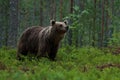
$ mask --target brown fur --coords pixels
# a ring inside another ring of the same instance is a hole
[[[59,44],[61,40],[64,36],[64,35],[68,29],[67,23],[65,22],[58,22],[52,21],[51,24],[52,25],[44,28],[39,26],[37,27],[33,27],[29,28],[23,32],[22,36],[21,36],[19,41],[18,43],[18,47],[17,58],[20,58],[21,53],[22,55],[33,54],[37,56],[37,57],[41,57],[46,56],[50,58],[48,59],[54,60],[56,56],[56,54],[58,50]]]

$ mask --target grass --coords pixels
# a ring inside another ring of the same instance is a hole
[[[29,59],[26,58],[24,61],[20,61],[16,60],[16,51],[15,49],[11,49],[1,48],[0,51],[0,80],[119,80],[120,78],[120,64],[119,66],[120,60],[120,55],[114,55],[108,52],[103,52],[103,51],[96,48],[88,47],[77,49],[73,47],[65,47],[67,48],[63,48],[59,49],[57,56],[57,61],[50,61],[49,59],[45,58],[41,58],[40,60],[34,59],[29,60]]]

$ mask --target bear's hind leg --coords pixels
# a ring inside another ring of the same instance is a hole
[[[27,50],[23,50],[23,51],[18,50],[17,53],[16,57],[18,61],[19,60],[23,60],[22,56],[25,55],[27,55],[28,51]]]

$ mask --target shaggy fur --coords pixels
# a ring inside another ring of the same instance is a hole
[[[67,32],[68,28],[67,23],[66,21],[62,22],[59,22],[51,21],[51,26],[45,27],[39,27],[41,26],[36,27],[32,27],[25,30],[21,36],[19,41],[18,44],[17,58],[20,59],[20,55],[24,55],[33,54],[38,57],[45,57],[43,56],[50,58],[48,59],[54,60],[56,56],[56,54],[58,50],[59,44],[62,39],[63,38],[65,33]]]

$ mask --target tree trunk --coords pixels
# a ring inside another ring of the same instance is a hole
[[[55,0],[50,0],[50,5],[51,3],[50,7],[51,7],[50,15],[50,19],[52,19],[56,20],[56,5]]]
[[[83,31],[79,32],[79,34],[78,34],[78,42],[79,42],[79,46],[81,47],[81,46],[83,46],[83,33],[82,33]],[[85,1],[84,0],[81,0],[79,2],[80,11],[82,12],[84,9],[85,8]],[[91,35],[91,31],[89,31],[89,42],[90,42],[90,35]],[[79,22],[82,21],[82,19],[79,19]],[[91,27],[89,27],[89,30]],[[81,33],[82,33],[82,34]]]
[[[101,25],[102,29],[101,30],[101,47],[103,47],[104,37],[104,21],[105,23],[104,18],[104,13],[105,5],[105,1],[103,0],[102,3],[102,17],[101,21],[102,19],[101,23],[102,21]]]
[[[9,19],[8,14],[9,16],[8,10],[9,12],[9,0],[3,1],[5,0],[2,0],[0,6],[1,6],[0,9],[0,33],[1,31],[0,36],[0,47],[4,46],[8,46],[7,45],[8,36],[7,38],[8,35],[8,31]]]
[[[112,16],[114,16],[114,11],[115,13],[114,8],[115,5],[114,4],[115,1],[114,0],[110,0],[110,4],[111,8]],[[112,36],[114,29],[112,26],[109,30],[109,38],[112,38]],[[114,19],[110,18],[110,25],[113,25],[113,20]]]
[[[60,21],[62,21],[63,15],[62,16],[63,12],[63,0],[60,0]]]
[[[15,47],[17,42],[17,37],[18,29],[17,31],[18,27],[18,0],[10,0],[10,25],[9,30],[8,34],[9,32],[8,41],[8,46],[13,47]]]
[[[71,45],[72,45],[72,31],[73,30],[69,29],[68,36],[68,44]],[[74,0],[70,0],[70,12],[72,15],[73,11]],[[72,23],[71,19],[70,22],[71,23]]]
[[[84,9],[84,5],[85,7],[84,2],[84,0],[80,0],[79,2],[80,10],[83,11]]]
[[[32,25],[35,25],[37,18],[36,20],[37,8],[38,5],[36,4],[36,0],[34,0],[33,3],[34,8],[31,10],[33,10],[33,14],[32,17],[33,15],[32,20]]]
[[[43,26],[43,21],[44,23],[43,16],[43,0],[40,0],[40,26]]]
[[[106,48],[108,44],[108,31],[109,27],[108,29],[109,22],[108,11],[108,0],[105,0],[106,7],[107,9],[106,10],[106,14],[105,19],[106,17],[105,26],[106,27],[105,34],[105,44],[104,42]]]
[[[0,26],[0,32],[2,32],[0,35],[0,47],[2,47],[3,43],[3,32],[4,34],[3,29],[3,20],[0,20],[0,24],[1,28]],[[0,14],[0,19],[3,19],[3,11],[2,7],[0,7]],[[0,5],[1,6],[3,5]]]
[[[96,41],[95,36],[96,24],[96,0],[94,0],[94,11],[93,22],[93,26],[92,39],[92,46],[95,46],[95,39]]]

